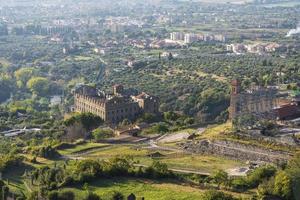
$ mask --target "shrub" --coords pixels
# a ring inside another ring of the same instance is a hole
[[[76,167],[74,172],[79,175],[80,178],[79,179],[84,182],[101,175],[103,170],[102,167],[98,161],[92,160],[83,160],[85,161],[80,161],[80,162],[76,164]]]
[[[74,183],[74,180],[72,176],[68,176],[64,177],[64,179],[61,185],[62,186],[66,186],[71,184]]]
[[[88,193],[88,195],[83,199],[86,200],[101,200],[101,199],[97,194],[93,193]]]
[[[2,172],[11,167],[14,167],[22,165],[23,157],[21,156],[17,156],[13,154],[8,154],[4,155],[0,154],[0,172]]]
[[[260,167],[256,169],[251,173],[247,176],[247,182],[249,187],[252,188],[256,187],[266,179],[267,179],[275,175],[276,171],[276,168],[272,166],[268,165],[266,166]]]
[[[52,159],[57,158],[61,155],[56,151],[56,149],[50,146],[40,146],[42,147],[38,147],[34,149],[32,153],[37,156],[39,156],[45,158]]]
[[[145,171],[145,175],[152,178],[163,178],[170,177],[172,174],[168,169],[167,165],[163,163],[157,162],[159,161],[154,161],[151,166],[147,167]]]
[[[221,186],[219,185],[228,186],[229,184],[229,179],[228,175],[225,171],[221,170],[218,171],[211,176],[213,177],[211,177],[214,182],[218,185],[219,188]]]
[[[109,175],[114,176],[118,176],[120,175],[125,176],[129,174],[129,173],[133,171],[134,167],[133,165],[133,161],[131,157],[117,157],[110,159],[107,163],[106,161],[105,170],[106,174]]]
[[[70,118],[64,121],[64,124],[67,126],[72,126],[77,123],[81,123],[85,129],[89,131],[98,126],[101,125],[101,124],[103,121],[100,117],[91,113],[76,113]]]
[[[60,193],[59,194],[58,199],[61,200],[74,200],[75,198],[75,196],[73,192],[71,191],[65,191]]]
[[[52,182],[51,184],[50,182],[50,188],[48,189],[53,190],[57,189],[57,183],[56,182]]]
[[[27,88],[31,90],[34,93],[40,96],[46,96],[48,94],[49,88],[49,80],[45,79],[47,78],[39,77],[32,77],[27,83]]]
[[[98,141],[99,140],[104,139],[110,137],[114,136],[113,135],[113,131],[109,129],[103,129],[97,128],[99,129],[95,129],[92,133],[93,138]]]
[[[236,178],[231,181],[231,187],[234,189],[232,190],[243,191],[247,190],[248,186],[247,180],[244,178]]]
[[[168,126],[167,127],[166,123],[159,123],[143,131],[144,134],[154,134],[161,133],[165,133],[169,131]]]
[[[50,192],[48,195],[48,200],[58,200],[59,195],[58,192],[54,191],[55,192]]]
[[[234,200],[234,199],[231,195],[223,193],[223,192],[212,190],[208,191],[203,194],[203,196],[201,200]]]
[[[112,200],[123,200],[124,199],[124,195],[122,193],[118,192],[114,192],[113,197],[112,195]]]
[[[149,113],[144,113],[146,114],[142,114],[144,115],[137,120],[139,122],[153,123],[159,121],[159,119],[156,115]]]

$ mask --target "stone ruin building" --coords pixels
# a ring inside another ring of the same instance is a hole
[[[256,117],[274,118],[274,108],[278,107],[279,103],[279,99],[277,97],[277,89],[274,87],[263,87],[255,86],[248,90],[244,91],[241,90],[241,86],[239,80],[233,80],[231,83],[231,95],[229,113],[229,117],[231,120],[237,117],[242,114],[252,114],[258,116]]]
[[[113,85],[113,93],[107,93],[98,90],[94,87],[89,86],[85,85],[81,85],[74,89],[74,112],[89,112],[99,116],[105,121],[111,123],[117,123],[122,121],[125,119],[134,120],[140,115],[144,113],[159,114],[159,100],[158,98],[145,93],[144,92],[138,95],[136,95],[127,90],[126,91],[122,85]]]
[[[263,118],[268,119],[285,121],[294,119],[300,117],[300,96],[290,97],[289,91],[280,92],[276,86],[263,87],[257,86],[252,87],[248,90],[242,91],[240,83],[238,80],[233,80],[231,83],[231,95],[229,111],[229,116],[230,120],[232,120],[240,115],[245,114],[251,114],[259,118]]]

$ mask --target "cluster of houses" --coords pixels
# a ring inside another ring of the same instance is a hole
[[[189,44],[195,42],[201,41],[212,42],[226,42],[226,38],[224,35],[218,34],[203,34],[189,33],[177,32],[173,32],[171,33],[170,34],[170,40],[179,42],[183,42],[185,44]]]
[[[232,52],[236,54],[241,54],[250,53],[257,54],[261,55],[262,54],[275,52],[281,48],[281,45],[277,43],[258,43],[254,44],[247,44],[249,45],[243,44],[231,44],[226,46],[227,51]]]

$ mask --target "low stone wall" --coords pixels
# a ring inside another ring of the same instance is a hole
[[[281,151],[276,151],[264,148],[262,148],[252,145],[248,145],[236,142],[220,140],[216,141],[203,140],[195,142],[191,141],[181,145],[183,149],[191,153],[206,154],[210,154],[223,156],[228,157],[232,159],[249,161],[275,163],[286,162],[291,156],[289,153]]]
[[[264,136],[259,132],[261,131],[249,130],[244,133],[235,133],[236,135],[241,137],[243,138],[247,138],[251,139],[260,140],[268,142],[277,143],[281,145],[287,145],[291,147],[295,147],[300,145],[299,140],[292,135],[284,134],[279,134],[273,137]]]

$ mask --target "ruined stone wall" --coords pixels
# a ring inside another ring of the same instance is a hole
[[[252,145],[248,145],[230,141],[225,141],[221,140],[212,142],[208,140],[202,140],[200,141],[192,142],[188,142],[183,145],[182,144],[182,148],[189,152],[193,153],[204,154],[210,154],[223,156],[228,157],[232,159],[249,161],[274,163],[285,162],[289,159],[291,155],[289,153],[280,151],[276,151],[268,149],[262,148]]]
[[[240,93],[242,94],[233,95],[232,94],[231,99],[229,111],[230,115],[230,119],[233,119],[238,116],[242,114],[252,114],[257,115],[257,117],[273,118],[273,108],[277,106],[278,102],[277,98],[270,93],[262,94],[248,94]]]

